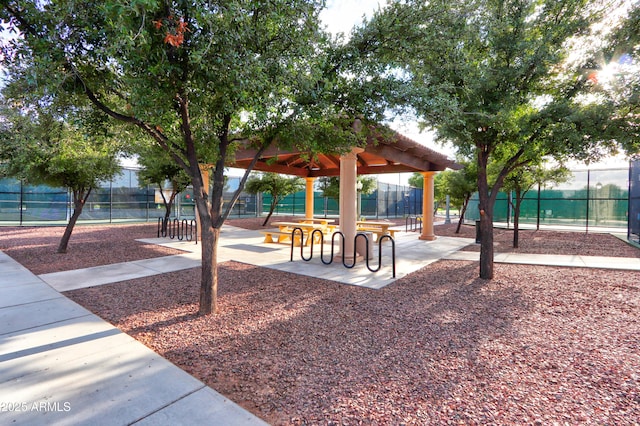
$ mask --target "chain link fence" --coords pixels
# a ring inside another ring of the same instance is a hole
[[[629,169],[608,169],[606,170],[586,170],[574,171],[571,180],[553,187],[534,187],[526,193],[521,205],[520,224],[526,226],[578,229],[584,230],[595,229],[619,231],[627,228],[629,207]],[[494,212],[494,223],[509,226],[513,223],[513,208],[509,200],[513,201],[513,194],[501,192],[497,197]],[[464,219],[466,223],[473,223],[479,219],[478,199],[476,194],[471,200]]]

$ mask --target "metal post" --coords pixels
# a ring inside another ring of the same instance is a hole
[[[539,230],[540,228],[540,218],[541,198],[541,186],[539,182],[538,184],[537,203],[537,216],[536,229]]]
[[[19,220],[20,225],[22,226],[23,222],[23,203],[24,195],[23,182],[24,181],[20,180],[20,191],[19,216],[20,219]]]
[[[589,227],[589,210],[590,190],[590,170],[587,170],[587,183],[586,204],[586,223],[585,232],[588,233]]]
[[[449,224],[451,223],[450,212],[450,196],[448,195],[446,195],[446,209],[445,224]]]
[[[513,201],[513,198],[512,191],[509,191],[507,195],[507,214],[506,216],[507,228],[508,230],[510,226],[511,210],[511,205]]]

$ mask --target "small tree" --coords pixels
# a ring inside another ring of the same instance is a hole
[[[503,189],[508,192],[512,191],[514,195],[513,199],[509,201],[513,209],[514,224],[513,243],[514,248],[519,248],[519,221],[522,201],[528,192],[535,184],[542,185],[548,184],[555,185],[567,181],[572,173],[563,165],[552,168],[547,168],[540,164],[530,164],[514,170],[505,178]]]
[[[418,172],[414,172],[409,178],[408,181],[409,185],[416,188],[422,189],[424,184],[424,180],[422,175]]]
[[[161,231],[166,232],[166,227],[171,215],[171,213],[176,196],[190,185],[190,178],[184,170],[168,156],[165,151],[156,146],[151,146],[140,154],[139,162],[142,167],[139,173],[139,177],[142,182],[156,185],[159,189],[165,209],[165,213]],[[170,184],[170,191],[168,199],[164,190],[166,181]]]
[[[453,205],[458,207],[460,212],[458,224],[455,233],[459,233],[463,222],[470,198],[477,190],[477,170],[474,163],[465,161],[457,160],[458,163],[464,165],[463,169],[455,171],[446,170],[440,173],[441,179],[440,181],[441,191],[449,195]]]
[[[66,123],[40,110],[22,114],[16,110],[12,111],[3,109],[4,138],[0,141],[0,159],[2,163],[2,174],[20,179],[33,184],[45,184],[55,187],[68,187],[73,193],[73,211],[58,247],[57,253],[66,253],[69,241],[75,225],[92,190],[97,187],[101,181],[112,179],[120,170],[117,159],[119,147],[108,135],[99,136],[86,134],[83,130],[87,130],[71,123],[68,116]]]
[[[298,192],[304,189],[304,180],[298,177],[286,177],[276,173],[264,173],[260,174],[252,174],[248,179],[245,186],[245,190],[251,194],[266,193],[271,195],[270,209],[267,216],[261,226],[266,226],[276,207],[280,200],[288,195]]]
[[[323,196],[339,201],[340,189],[340,182],[339,177],[331,176],[333,177],[321,177],[319,180],[319,185],[322,192]],[[377,181],[374,177],[358,176],[357,179],[357,183],[360,188],[358,192],[367,195],[373,193],[377,188]]]

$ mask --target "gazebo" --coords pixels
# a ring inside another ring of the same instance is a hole
[[[433,216],[434,200],[434,174],[447,168],[460,169],[459,165],[445,156],[394,131],[386,129],[382,131],[374,131],[370,133],[364,147],[355,147],[349,152],[343,155],[325,154],[310,155],[296,150],[284,150],[272,146],[264,152],[254,166],[254,170],[304,177],[306,181],[305,216],[309,218],[313,217],[313,185],[316,178],[323,176],[340,176],[339,216],[341,232],[345,235],[345,253],[353,253],[353,241],[356,234],[357,210],[357,175],[409,172],[420,172],[424,179],[423,212],[423,228],[419,238],[423,240],[434,240]],[[247,169],[257,152],[254,148],[238,149],[235,154],[235,162],[229,166]]]

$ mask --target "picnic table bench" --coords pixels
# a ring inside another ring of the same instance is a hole
[[[388,222],[364,221],[357,221],[357,231],[366,232],[370,232],[376,235],[376,241],[378,241],[382,236],[387,235],[394,237],[395,233],[395,230],[389,227],[394,225],[394,223]]]

